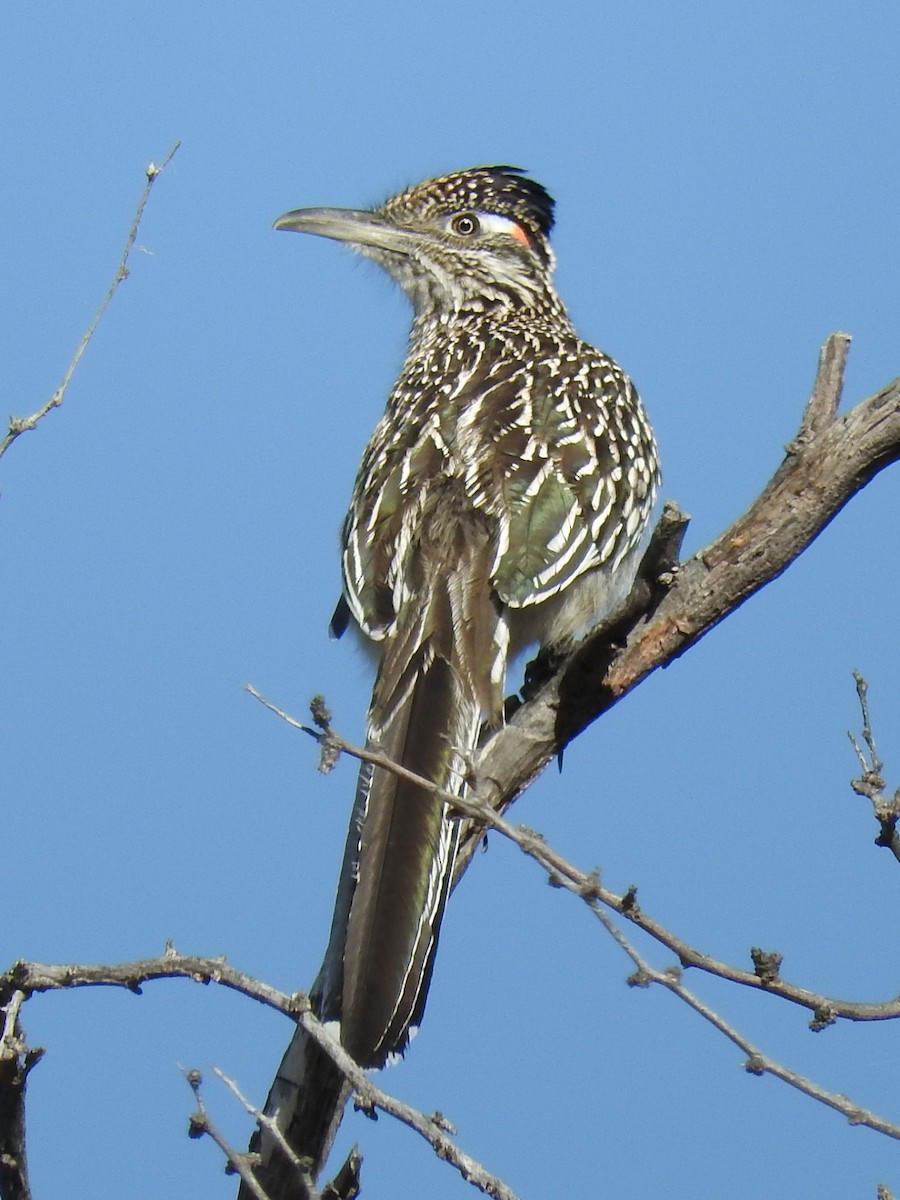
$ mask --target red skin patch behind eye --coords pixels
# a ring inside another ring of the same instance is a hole
[[[511,236],[525,246],[529,248],[531,244],[529,237],[522,227],[514,223],[512,229],[510,230]]]

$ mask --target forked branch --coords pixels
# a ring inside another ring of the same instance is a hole
[[[868,684],[859,672],[853,672],[861,710],[863,747],[853,733],[848,734],[861,767],[862,775],[850,783],[854,792],[869,799],[879,826],[879,833],[875,841],[877,845],[889,848],[900,862],[900,787],[891,795],[887,794],[887,785],[882,773],[884,765],[878,753],[872,728],[868,702]]]
[[[224,959],[181,955],[168,945],[162,957],[115,965],[54,965],[20,962],[0,977],[0,1004],[14,1003],[13,1023],[18,1032],[18,1013],[23,1001],[36,992],[91,986],[113,986],[139,993],[146,982],[168,978],[185,978],[201,984],[215,983],[247,995],[294,1018],[331,1057],[355,1089],[357,1106],[372,1113],[378,1108],[411,1128],[430,1144],[438,1157],[455,1167],[462,1177],[478,1189],[497,1200],[517,1200],[514,1191],[458,1146],[451,1136],[452,1128],[439,1114],[428,1116],[397,1099],[374,1084],[312,1013],[307,997],[300,992],[290,996],[231,967]],[[244,1158],[227,1145],[208,1117],[199,1095],[199,1076],[190,1072],[188,1078],[199,1104],[191,1126],[193,1137],[208,1133],[219,1145],[244,1178]],[[16,1091],[0,1086],[0,1114],[8,1097],[12,1116],[9,1128],[15,1128],[18,1120],[24,1132],[24,1085]],[[25,1166],[23,1133],[21,1140],[21,1161],[17,1176],[21,1184],[19,1190],[0,1191],[5,1200],[30,1200]],[[18,1061],[24,1061],[25,1048],[17,1042]],[[0,1057],[0,1084],[3,1080],[3,1061]],[[0,1146],[5,1131],[0,1121]]]
[[[603,628],[590,637],[484,746],[473,766],[477,795],[502,813],[571,739],[654,671],[677,658],[762,587],[779,576],[834,518],[844,505],[882,469],[900,458],[900,378],[842,415],[837,415],[849,337],[832,333],[822,350],[816,380],[797,435],[772,478],[752,505],[719,537],[680,566],[660,601],[610,638]],[[481,837],[477,827],[465,830],[457,873],[464,871]]]

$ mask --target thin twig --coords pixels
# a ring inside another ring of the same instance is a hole
[[[861,673],[854,670],[853,674],[863,722],[862,735],[869,752],[868,762],[853,734],[848,734],[854,747],[861,766],[865,774],[880,777],[884,765],[878,753],[872,728],[868,700],[868,683]]]
[[[146,169],[146,181],[115,274],[109,287],[75,352],[58,387],[43,407],[27,417],[10,417],[8,431],[0,446],[0,459],[9,447],[25,431],[33,430],[41,419],[63,403],[68,386],[84,354],[118,287],[129,275],[128,265],[151,189],[156,179],[168,165],[181,145],[179,140],[171,148],[159,166],[151,162]]]
[[[724,979],[778,996],[807,1009],[813,1014],[813,1028],[820,1029],[838,1017],[858,1021],[897,1019],[900,1015],[900,997],[877,1004],[833,999],[787,982],[777,974],[743,970],[709,956],[687,943],[645,914],[635,903],[635,893],[618,894],[602,885],[596,874],[582,871],[553,850],[539,834],[523,826],[516,826],[500,816],[490,804],[473,794],[456,796],[395,762],[379,751],[348,742],[331,728],[317,729],[301,722],[267,699],[251,684],[244,688],[268,709],[292,727],[350,757],[373,764],[391,772],[435,796],[485,829],[493,829],[512,842],[546,869],[554,882],[566,887],[586,901],[596,898],[640,928],[677,955],[682,966],[693,967]]]
[[[890,849],[896,859],[900,860],[900,788],[891,796],[886,795],[886,782],[883,775],[884,764],[879,755],[873,733],[868,702],[868,685],[865,679],[857,670],[853,674],[862,717],[862,737],[868,752],[868,757],[854,734],[848,731],[848,737],[853,747],[862,771],[862,777],[851,781],[851,787],[856,794],[866,797],[871,802],[876,819],[879,824],[879,833],[875,840],[875,844]]]
[[[734,1027],[683,985],[680,971],[661,971],[650,965],[612,921],[608,914],[595,901],[590,907],[610,935],[636,966],[637,971],[630,981],[633,986],[646,986],[651,983],[658,984],[674,994],[737,1046],[747,1055],[745,1070],[754,1075],[770,1074],[812,1098],[841,1113],[853,1124],[863,1125],[900,1141],[900,1126],[856,1105],[846,1096],[828,1091],[809,1079],[789,1069],[766,1055]]]
[[[357,1093],[357,1105],[366,1110],[379,1108],[418,1133],[431,1145],[438,1157],[452,1164],[465,1180],[497,1200],[517,1200],[516,1195],[506,1183],[490,1173],[474,1159],[459,1148],[447,1135],[448,1126],[443,1117],[433,1116],[429,1117],[385,1092],[372,1082],[365,1072],[349,1055],[310,1010],[299,1015],[298,1021],[317,1044],[326,1051]]]
[[[306,1192],[306,1200],[320,1200],[320,1196],[311,1174],[300,1158],[295,1154],[275,1121],[252,1104],[243,1094],[235,1081],[226,1075],[218,1068],[214,1067],[213,1071],[245,1108],[247,1112],[261,1128],[264,1128],[277,1144],[281,1152],[296,1171]]]
[[[265,1192],[253,1174],[250,1156],[236,1151],[225,1138],[210,1119],[201,1094],[202,1077],[200,1072],[195,1070],[185,1070],[185,1078],[193,1092],[198,1109],[190,1117],[188,1132],[189,1137],[194,1138],[209,1136],[224,1154],[228,1168],[236,1172],[257,1200],[269,1200]]]

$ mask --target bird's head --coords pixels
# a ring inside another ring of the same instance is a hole
[[[409,295],[418,315],[539,307],[557,303],[549,280],[555,262],[549,242],[554,203],[547,190],[512,166],[487,166],[461,171],[423,182],[395,196],[374,210],[315,208],[290,211],[277,219],[274,228],[320,235],[341,241],[378,263],[393,276]]]

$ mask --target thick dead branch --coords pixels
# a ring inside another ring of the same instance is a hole
[[[26,1080],[29,1072],[43,1054],[42,1050],[28,1047],[19,1020],[19,1013],[26,996],[24,992],[14,989],[4,996],[1,1011],[3,1019],[0,1035],[0,1195],[6,1200],[31,1200],[32,1195],[28,1178],[25,1132],[25,1110],[24,1103]]]
[[[570,740],[658,668],[672,662],[763,586],[779,576],[864,485],[900,456],[900,378],[841,416],[836,416],[848,340],[845,334],[832,334],[822,349],[817,377],[797,435],[781,465],[755,502],[719,537],[680,566],[661,601],[627,630],[617,630],[614,643],[603,629],[592,635],[484,746],[473,766],[478,795],[503,812]],[[464,871],[481,838],[477,827],[465,830],[456,877]]]

